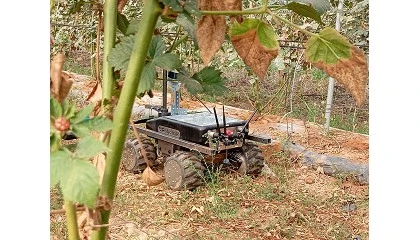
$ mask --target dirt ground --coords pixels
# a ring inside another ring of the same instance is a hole
[[[342,157],[357,163],[369,164],[369,136],[331,128],[328,134],[324,132],[323,127],[312,123],[280,116],[268,115],[260,116],[256,115],[250,123],[251,133],[270,135],[273,143],[261,146],[265,161],[274,174],[264,174],[255,179],[233,175],[224,175],[192,192],[172,192],[164,183],[154,187],[147,187],[139,174],[132,174],[121,170],[118,176],[116,192],[110,223],[109,234],[110,239],[169,239],[309,239],[339,239],[364,240],[369,239],[369,185],[361,185],[352,179],[345,176],[337,178],[327,176],[302,164],[298,161],[282,154],[281,142],[287,140],[297,143],[316,153]],[[63,215],[51,215],[51,239],[64,239]],[[246,110],[225,106],[226,115],[242,119],[248,119],[252,112]],[[180,106],[192,110],[206,110],[199,102],[184,98]],[[155,92],[155,97],[151,99],[145,97],[141,100],[136,100],[136,106],[147,104],[161,104],[160,92]],[[216,107],[218,114],[222,112],[222,104],[206,103],[207,108]],[[57,200],[57,193],[51,192],[52,203]]]

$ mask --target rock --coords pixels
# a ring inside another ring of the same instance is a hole
[[[312,184],[316,181],[311,177],[306,177],[305,180],[306,183],[308,184]]]

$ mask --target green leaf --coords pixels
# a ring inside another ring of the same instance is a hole
[[[351,55],[351,45],[346,38],[333,28],[328,27],[324,29],[319,33],[315,35],[310,38],[306,44],[306,48],[305,53],[307,61],[314,63],[320,61],[326,64],[336,64],[340,58],[348,59]]]
[[[277,37],[273,28],[265,23],[263,22],[261,22],[258,26],[258,30],[257,28],[258,34],[258,38],[262,46],[263,46],[268,49],[278,49],[278,45]]]
[[[198,0],[186,0],[184,4],[184,10],[190,14],[193,15],[198,16],[196,17],[201,18],[202,15],[200,11],[197,6],[198,6],[197,1]]]
[[[75,113],[74,118],[70,119],[70,122],[73,124],[77,124],[84,121],[88,116],[89,118],[90,113],[92,112],[94,108],[94,104],[92,103]]]
[[[113,128],[113,124],[111,120],[105,117],[94,117],[96,118],[89,119],[80,123],[79,125],[86,127],[91,131],[107,131],[112,129]]]
[[[201,83],[203,89],[203,93],[214,96],[215,95],[222,95],[227,89],[225,86],[227,79],[221,77],[221,71],[217,70],[213,67],[207,67],[198,72],[191,77]]]
[[[155,83],[156,75],[156,67],[154,63],[152,62],[147,62],[144,67],[142,73],[139,85],[137,92],[138,95],[140,95],[148,91],[153,89]]]
[[[62,112],[63,112],[61,104],[54,98],[50,98],[50,114],[54,119],[58,118],[62,116]]]
[[[278,43],[276,35],[272,27],[257,19],[247,19],[241,23],[237,22],[233,24],[229,32],[229,35],[233,46],[238,54],[247,66],[251,67],[254,73],[262,80],[266,76],[267,70],[271,62],[278,54]]]
[[[162,37],[161,35],[156,35],[152,37],[152,39],[148,52],[149,57],[153,59],[160,55],[162,55],[165,51],[166,47]]]
[[[323,14],[330,9],[331,9],[331,5],[329,0],[291,0],[288,2],[292,2],[303,3],[311,6],[321,15]]]
[[[321,19],[320,15],[312,6],[304,4],[293,2],[291,2],[286,5],[287,9],[288,9],[298,14],[298,15],[310,18],[316,21],[322,25],[324,25],[324,24]]]
[[[127,30],[130,23],[129,22],[129,21],[125,15],[121,13],[117,13],[117,26],[120,31],[125,35],[127,35]]]
[[[81,138],[86,137],[84,136],[89,136],[91,135],[91,131],[85,126],[79,124],[77,125],[71,125],[71,131],[73,131],[75,135]]]
[[[139,28],[140,20],[141,19],[132,19],[129,23],[125,34],[126,36],[131,35],[135,35],[137,32]]]
[[[109,56],[108,57],[108,62],[109,62],[111,66],[115,68],[115,70],[119,70],[123,73],[125,73],[126,72],[128,67],[128,63],[130,59],[132,51],[134,45],[135,37],[134,35],[129,35],[131,36],[123,37],[121,40],[111,51]]]
[[[71,156],[70,153],[69,153],[65,151],[61,150],[59,151],[55,151],[50,153],[50,187],[54,187],[60,180],[64,174],[69,165]]]
[[[77,145],[75,153],[78,157],[83,159],[86,158],[90,158],[95,156],[99,153],[104,152],[106,152],[110,150],[104,143],[90,136],[85,136],[87,137],[82,138],[78,144]]]
[[[258,19],[244,19],[246,20],[241,23],[237,23],[239,22],[234,23],[230,30],[230,36],[237,36],[244,35],[248,33],[252,30],[255,29],[257,32],[258,39],[262,46],[268,49],[276,49],[278,48],[278,44],[277,37],[274,31],[274,29]]]
[[[194,19],[190,18],[184,14],[180,14],[176,20],[176,23],[184,28],[184,29],[192,39],[194,43],[195,48],[197,49],[198,47],[197,36],[196,31],[197,33],[197,25]]]
[[[63,114],[63,116],[67,119],[69,119],[75,116],[75,111],[76,107],[75,104],[69,104],[67,108],[66,106],[66,109]]]
[[[82,11],[81,10],[81,9],[85,2],[82,0],[78,1],[77,1],[72,5],[71,6],[69,11],[71,15],[72,14]]]
[[[65,167],[63,175],[61,178],[61,186],[63,194],[64,199],[77,203],[86,204],[89,208],[93,208],[95,206],[97,194],[99,189],[99,174],[96,168],[89,162],[85,160],[79,159],[74,159]]]
[[[174,70],[181,67],[182,64],[180,59],[178,55],[170,53],[165,53],[165,54],[157,56],[156,57],[153,61],[157,66],[169,71]]]
[[[61,147],[61,135],[56,131],[52,131],[51,130],[52,134],[50,134],[50,150],[51,152],[59,150]]]
[[[193,95],[196,95],[204,92],[204,88],[202,86],[200,82],[195,79],[189,77],[184,75],[185,74],[178,74],[178,80],[182,82],[187,91]]]
[[[182,5],[180,4],[178,0],[160,0],[160,2],[164,3],[164,5],[171,7],[173,11],[182,11],[183,9]]]

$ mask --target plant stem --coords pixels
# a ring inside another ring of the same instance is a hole
[[[108,56],[115,44],[117,23],[117,1],[105,1],[103,14],[104,18],[104,39],[103,62],[103,69],[102,92],[102,100],[101,107],[102,105],[101,113],[103,114],[112,113],[112,108],[111,99],[115,81],[113,69],[107,60]],[[101,46],[97,46],[98,49]]]
[[[51,13],[55,4],[55,0],[50,0],[50,11]]]
[[[310,36],[318,36],[318,34],[315,34],[304,29],[299,26],[300,25],[295,24],[292,22],[279,16],[275,14],[269,9],[268,8],[266,12],[270,14],[274,19],[276,23],[276,24],[281,25],[277,20],[278,20],[291,26],[297,29]]]
[[[102,11],[98,10],[97,12],[98,20],[97,32],[96,39],[96,58],[95,56],[96,62],[96,80],[99,81],[100,77],[100,44],[101,32],[100,25],[103,24],[102,21]]]
[[[128,124],[132,111],[132,109],[139,84],[142,71],[144,67],[147,54],[158,18],[162,10],[157,0],[149,0],[145,2],[143,13],[132,52],[129,63],[124,84],[122,88],[120,98],[118,104],[115,109],[114,117],[113,121],[114,125],[111,136],[109,146],[112,150],[107,156],[103,180],[99,196],[103,196],[110,201],[113,199],[116,185],[117,177],[126,136],[128,128]],[[102,228],[93,232],[92,237],[93,240],[104,240],[108,228]],[[101,224],[107,224],[110,216],[110,211],[103,210],[101,213]]]
[[[266,8],[262,7],[259,7],[255,8],[251,8],[243,10],[231,11],[201,11],[201,14],[204,15],[226,15],[230,16],[237,15],[245,15],[258,14],[262,14],[266,12]]]
[[[80,240],[79,235],[77,221],[76,209],[74,204],[70,201],[65,200],[64,202],[66,214],[66,218],[67,226],[69,237],[68,239],[71,240]]]
[[[180,34],[181,28],[182,27],[178,26],[176,34],[174,39],[168,51],[166,52],[172,52],[175,48],[174,44],[176,43],[178,38]]]
[[[262,1],[262,5],[261,7],[251,8],[243,10],[231,11],[201,11],[201,14],[204,15],[227,15],[231,16],[236,15],[242,15],[261,14],[266,13],[268,8],[268,0],[264,0]]]
[[[188,39],[188,34],[184,34],[184,35],[180,37],[177,41],[174,41],[172,45],[171,44],[171,48],[166,52],[171,52],[178,46],[187,39]]]

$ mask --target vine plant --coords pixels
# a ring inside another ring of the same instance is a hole
[[[291,11],[303,17],[312,19],[322,24],[320,16],[319,6],[302,1],[291,1],[269,4],[269,0],[263,0],[259,6],[243,9],[244,3],[240,0],[144,0],[141,19],[129,19],[120,12],[127,0],[113,1],[107,0],[103,6],[104,20],[104,57],[101,99],[100,101],[101,111],[94,111],[94,103],[78,111],[64,99],[67,94],[59,95],[60,91],[55,91],[51,100],[50,168],[51,186],[59,185],[62,189],[66,210],[69,239],[79,239],[74,202],[85,205],[93,222],[92,240],[102,240],[106,238],[120,163],[132,109],[136,96],[150,95],[155,82],[157,68],[180,72],[178,78],[193,95],[204,93],[217,94],[227,90],[224,86],[225,79],[221,77],[221,72],[211,65],[212,60],[227,38],[231,42],[241,59],[257,76],[259,81],[263,81],[269,66],[274,58],[278,56],[279,46],[275,30],[263,16],[269,16],[278,28],[288,25],[307,35],[309,39],[306,43],[305,56],[306,60],[341,82],[354,97],[360,106],[364,101],[368,69],[365,54],[331,27],[326,27],[318,33],[310,32],[294,22],[279,15],[278,11]],[[196,47],[200,50],[200,55],[205,67],[196,73],[189,73],[176,53],[177,46],[189,37],[193,39]],[[61,144],[62,137],[70,129],[81,139],[73,151]],[[158,29],[158,25],[177,24],[179,33],[173,39],[165,39]],[[106,157],[102,181],[99,172],[89,161],[100,154]],[[92,131],[103,132],[99,140],[91,136]],[[117,31],[123,35],[117,39]]]

